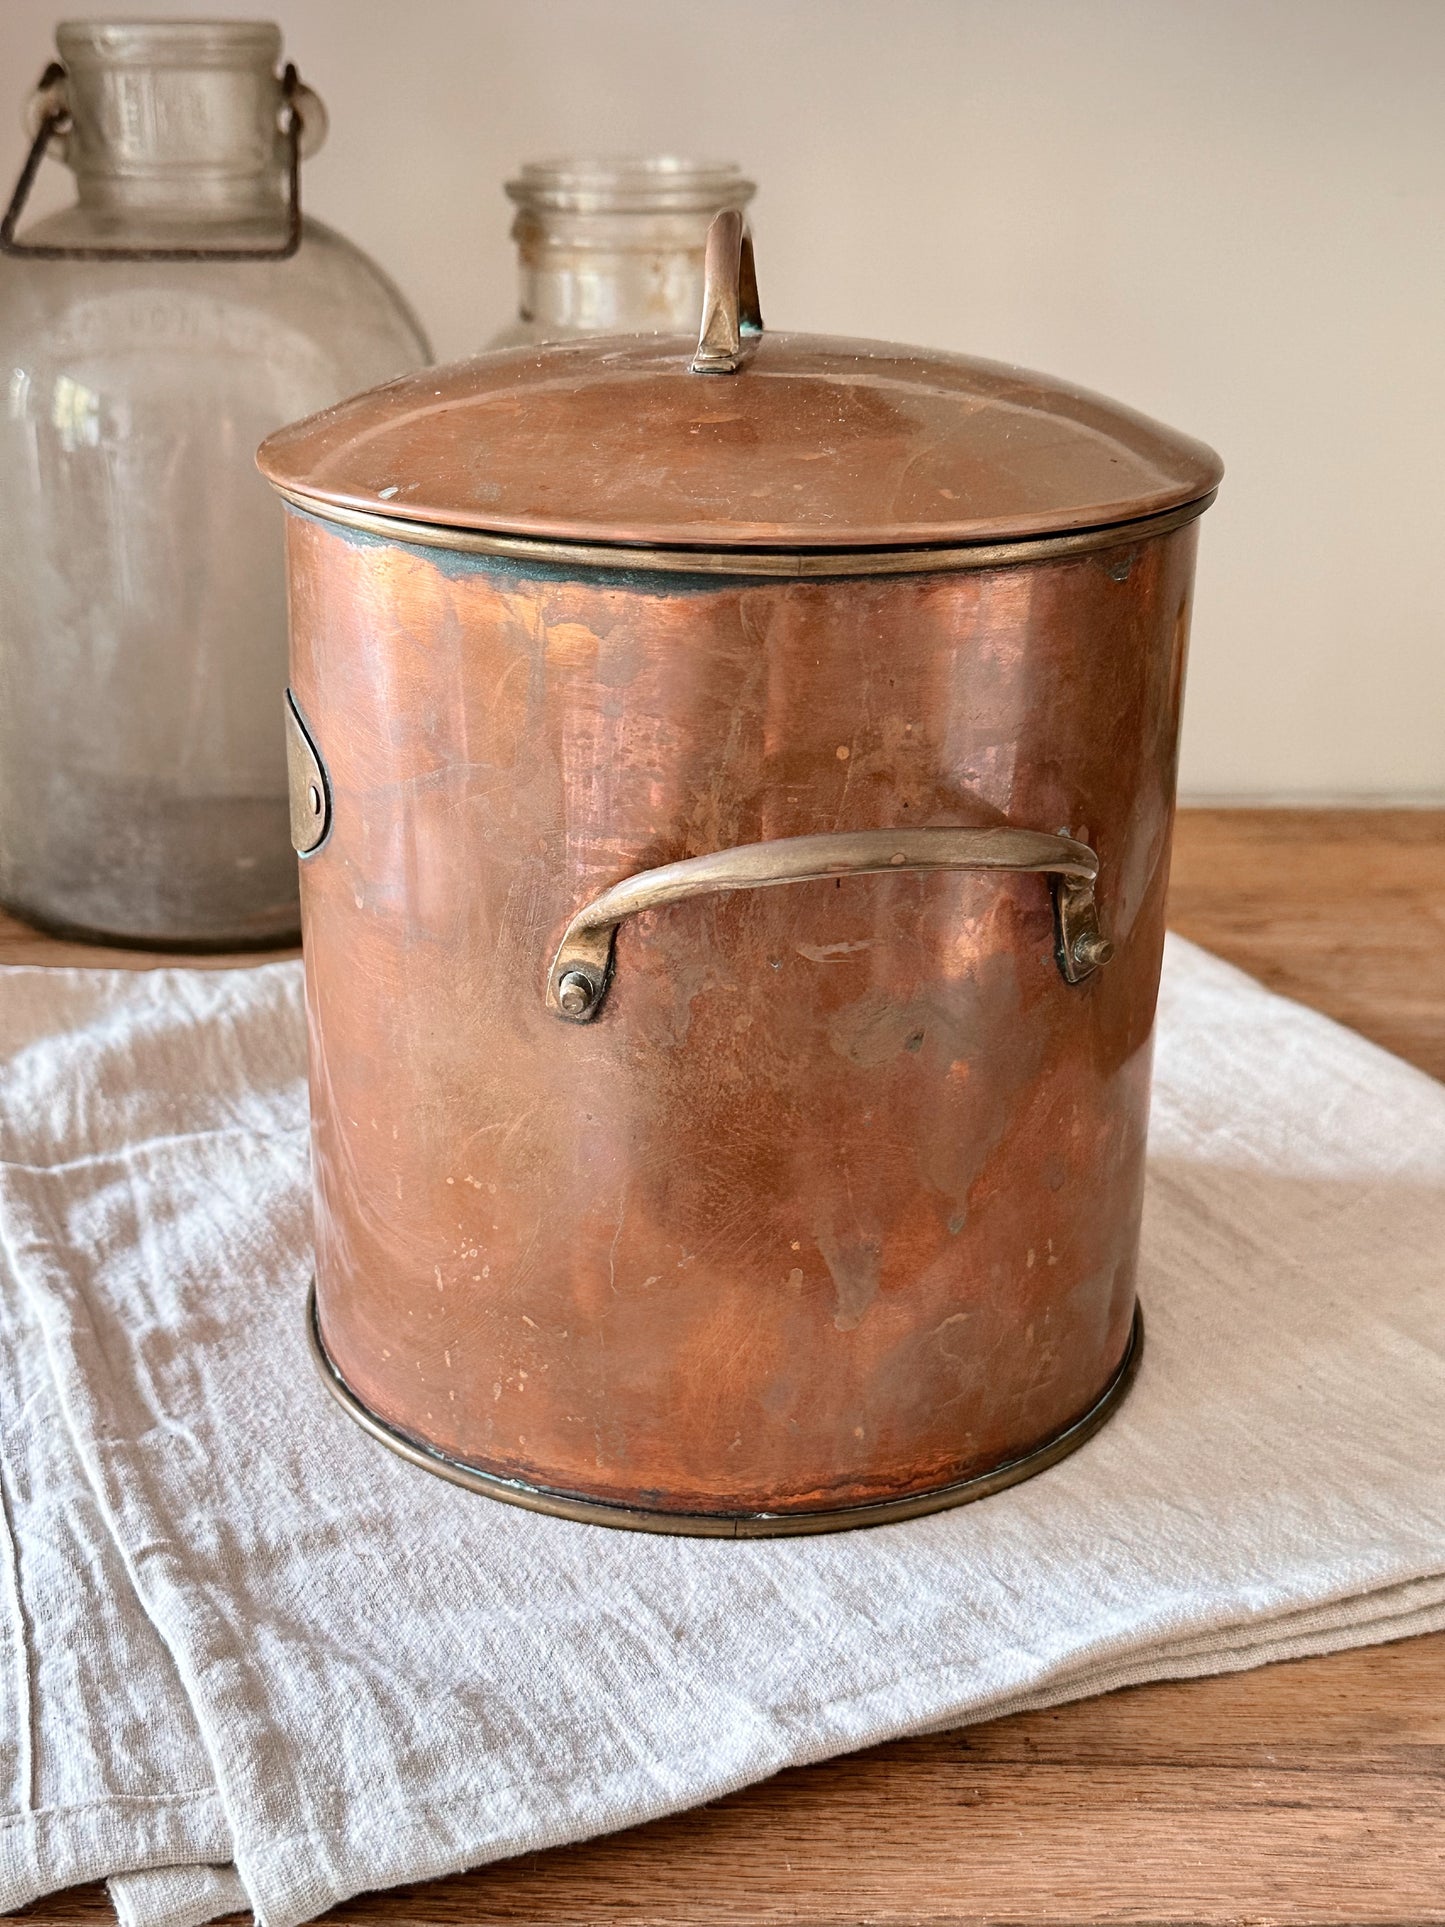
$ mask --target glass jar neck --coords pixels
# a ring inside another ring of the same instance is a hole
[[[203,228],[218,222],[275,217],[283,204],[285,148],[281,130],[280,32],[266,22],[184,22],[66,23],[57,30],[57,47],[66,71],[65,91],[72,124],[64,139],[63,156],[76,175],[78,205],[86,211]]]
[[[620,332],[695,332],[700,318],[705,242],[709,223],[722,208],[746,206],[756,189],[735,167],[661,157],[614,160],[574,159],[528,164],[506,190],[519,209],[511,231],[519,252],[519,306],[521,321],[534,335],[547,337]]]

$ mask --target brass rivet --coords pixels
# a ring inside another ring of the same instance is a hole
[[[581,972],[572,971],[565,974],[559,982],[557,994],[558,1007],[566,1014],[573,1017],[582,1016],[590,1009],[595,999],[595,991],[591,980]]]
[[[318,786],[313,782],[308,789],[308,801],[311,812],[314,817],[319,817],[322,812],[322,796]]]
[[[1092,969],[1108,964],[1114,953],[1114,947],[1111,941],[1099,933],[1083,933],[1072,946],[1072,958],[1076,965],[1084,969]]]

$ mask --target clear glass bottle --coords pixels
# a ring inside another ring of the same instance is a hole
[[[296,869],[289,836],[283,706],[287,644],[281,507],[253,467],[254,448],[271,429],[431,358],[420,325],[388,278],[350,242],[308,217],[289,238],[298,161],[325,133],[320,101],[277,71],[281,34],[271,24],[214,21],[62,25],[56,39],[64,70],[52,69],[31,106],[32,134],[50,117],[50,146],[76,173],[77,204],[18,233],[18,246],[44,252],[0,255],[0,902],[36,924],[88,937],[156,946],[214,948],[282,941],[298,928]],[[241,250],[270,249],[270,258],[224,258]]]
[[[526,164],[505,190],[518,208],[512,231],[519,253],[519,315],[488,344],[496,347],[609,333],[696,333],[701,313],[705,241],[709,223],[722,208],[745,208],[756,188],[734,165],[661,157],[615,159],[570,158]]]

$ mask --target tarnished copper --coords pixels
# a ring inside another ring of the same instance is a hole
[[[498,1475],[454,1459],[384,1421],[354,1393],[331,1359],[321,1335],[314,1282],[307,1301],[306,1329],[312,1355],[324,1387],[350,1417],[399,1456],[458,1485],[505,1502],[580,1522],[691,1536],[733,1538],[789,1536],[895,1523],[990,1496],[1059,1462],[1095,1434],[1129,1390],[1143,1355],[1143,1318],[1137,1307],[1126,1355],[1098,1399],[1073,1424],[1023,1455],[948,1485],[895,1497],[807,1512],[731,1514],[662,1512],[643,1506],[605,1502],[562,1493]]]
[[[897,542],[873,563],[756,553],[694,567],[678,528],[714,529],[722,505],[707,436],[694,437],[695,478],[681,466],[687,394],[700,421],[755,380],[769,341],[725,381],[688,375],[692,344],[593,343],[572,446],[583,468],[600,392],[625,408],[638,354],[673,391],[671,541],[636,569],[620,545],[597,554],[592,471],[566,501],[566,364],[539,406],[557,467],[556,514],[586,554],[517,533],[529,517],[515,474],[461,553],[461,508],[430,523],[410,515],[461,462],[448,407],[514,385],[518,414],[499,451],[482,435],[470,454],[474,489],[522,448],[536,357],[522,350],[386,390],[267,444],[262,464],[296,504],[289,522],[295,699],[327,775],[329,829],[301,865],[312,1083],[318,1337],[335,1391],[420,1462],[521,1502],[624,1523],[729,1533],[867,1523],[990,1491],[1077,1444],[1121,1390],[1131,1352],[1145,1129],[1196,526],[1156,485],[1169,446],[1203,509],[1219,476],[1213,458],[1154,429],[1155,481],[1133,472],[1135,521],[1080,549],[1074,507],[970,567],[965,529],[992,523],[980,498],[945,557]],[[348,414],[387,449],[374,510],[338,479],[370,458],[333,431]],[[789,460],[819,432],[805,375]],[[867,512],[860,469],[852,531],[888,529],[886,496]],[[440,422],[396,398],[424,381],[440,392]],[[734,500],[747,542],[764,526]],[[836,351],[803,343],[803,369]],[[776,480],[758,486],[772,528]]]
[[[746,361],[732,374],[693,373],[698,344],[654,336],[564,342],[494,352],[451,367],[425,369],[276,434],[265,445],[265,473],[318,507],[359,509],[411,523],[581,543],[786,551],[958,546],[1096,529],[1203,502],[1220,480],[1220,463],[1206,447],[1099,396],[1014,367],[893,345],[804,335],[749,336]]]

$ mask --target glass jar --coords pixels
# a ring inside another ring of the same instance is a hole
[[[297,209],[299,158],[321,142],[326,118],[317,97],[277,69],[281,34],[271,24],[222,21],[61,25],[56,36],[62,65],[49,69],[31,106],[31,178],[47,143],[76,173],[77,204],[13,238],[13,203],[0,264],[0,524],[0,903],[33,923],[80,936],[159,947],[216,948],[282,941],[299,925],[282,716],[287,644],[281,514],[252,462],[255,445],[275,427],[430,358],[422,328],[393,285],[362,252]]]
[[[724,208],[744,208],[757,190],[735,165],[664,157],[612,159],[572,158],[526,164],[505,190],[518,209],[511,233],[519,252],[519,315],[488,345],[505,346],[610,333],[696,333],[701,309],[706,235],[712,218]]]

